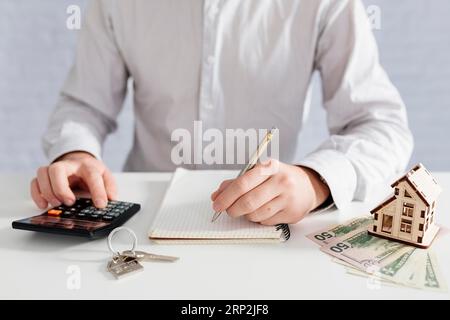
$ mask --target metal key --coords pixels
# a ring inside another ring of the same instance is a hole
[[[149,253],[142,251],[138,251],[126,250],[121,253],[121,255],[131,257],[133,257],[139,261],[158,261],[173,262],[179,259],[178,257],[170,256],[160,255]]]
[[[107,270],[114,275],[116,279],[120,279],[126,276],[143,270],[143,266],[141,265],[136,257],[121,255],[114,255],[111,261],[109,261],[107,266]]]

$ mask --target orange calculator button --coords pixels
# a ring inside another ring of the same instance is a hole
[[[50,209],[52,210],[47,211],[48,214],[54,216],[58,216],[63,212],[60,210]]]

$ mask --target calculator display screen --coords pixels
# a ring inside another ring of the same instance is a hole
[[[29,218],[24,219],[20,222],[33,225],[37,225],[42,226],[63,229],[74,229],[90,231],[106,226],[109,223],[101,221],[93,221],[70,218],[52,217],[45,214],[43,215],[36,216]]]

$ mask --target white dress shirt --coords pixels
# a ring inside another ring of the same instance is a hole
[[[134,143],[124,169],[136,171],[169,171],[177,167],[171,160],[171,150],[177,142],[171,141],[171,133],[179,127],[192,131],[194,120],[202,121],[203,129],[214,128],[280,128],[280,160],[287,163],[307,166],[318,172],[328,182],[335,204],[341,209],[353,199],[363,200],[369,193],[372,185],[404,170],[412,149],[412,137],[408,128],[404,103],[379,63],[377,47],[364,7],[358,0],[94,0],[83,17],[74,65],[63,87],[59,103],[52,115],[44,139],[44,148],[51,161],[70,151],[84,150],[99,158],[105,137],[116,128],[116,118],[122,107],[129,79],[133,78],[135,123]],[[313,152],[304,158],[299,157],[299,136],[310,100],[310,80],[315,69],[321,74],[324,106],[326,110],[330,137]],[[206,165],[193,165],[184,167],[204,169]]]

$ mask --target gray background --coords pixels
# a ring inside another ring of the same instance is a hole
[[[66,7],[75,3],[85,8],[86,0],[0,0],[0,172],[33,171],[39,166],[46,163],[41,147],[40,139],[49,115],[55,104],[60,87],[72,62],[77,33],[66,28]],[[432,170],[450,170],[450,150],[448,142],[450,135],[450,0],[364,0],[365,5],[378,5],[381,9],[381,30],[374,31],[379,43],[382,63],[401,93],[408,107],[410,124],[415,137],[415,150],[411,163],[421,161]],[[104,159],[113,170],[120,170],[131,144],[133,119],[129,98],[119,120],[119,130],[106,141]],[[313,103],[308,124],[304,132],[303,153],[313,150],[327,134],[321,102],[320,87],[316,77]]]

